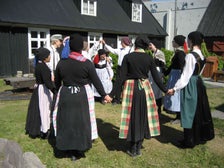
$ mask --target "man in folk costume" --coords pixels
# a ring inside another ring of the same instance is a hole
[[[132,48],[132,43],[130,39],[128,38],[130,37],[123,37],[121,40],[121,46],[123,47],[119,48],[113,48],[110,46],[106,44],[104,40],[100,41],[105,45],[105,48],[110,52],[117,55],[118,56],[118,60],[116,72],[116,80],[121,80],[119,79],[120,77],[120,71],[123,59],[125,55],[133,51]],[[115,81],[114,87],[116,90],[113,100],[113,105],[120,104],[121,102],[121,94],[122,88],[119,88],[116,84],[116,82]]]
[[[50,51],[51,59],[49,63],[47,63],[48,67],[50,68],[52,77],[52,81],[54,81],[54,75],[55,77],[54,73],[56,69],[56,67],[60,59],[60,55],[57,49],[61,47],[63,39],[61,34],[56,34],[52,35],[50,39],[51,43],[50,47],[48,48]]]
[[[138,36],[135,41],[135,51],[125,56],[122,63],[121,70],[121,75],[120,80],[116,81],[120,88],[123,84],[122,103],[122,108],[119,138],[126,139],[131,144],[127,151],[128,154],[133,157],[141,155],[140,151],[144,138],[148,139],[154,136],[160,135],[160,129],[159,118],[158,114],[154,95],[152,89],[151,85],[148,79],[148,72],[151,71],[152,76],[154,80],[161,90],[165,91],[166,93],[166,89],[158,75],[158,73],[153,58],[146,53],[145,54],[145,49],[147,49],[149,44],[149,39],[145,36]],[[109,96],[113,97],[115,89],[113,89]]]

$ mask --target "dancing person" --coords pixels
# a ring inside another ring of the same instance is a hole
[[[164,53],[159,49],[156,46],[156,45],[151,42],[149,44],[149,48],[152,52],[153,60],[154,58],[155,63],[160,79],[163,81],[164,74],[163,73],[165,68],[166,62]],[[151,84],[154,94],[155,97],[158,110],[158,113],[161,114],[162,108],[162,102],[163,94],[162,92],[153,79],[152,75],[151,74],[149,70],[149,80]]]
[[[149,45],[149,39],[145,36],[138,36],[135,41],[135,51],[125,56],[122,63],[121,70],[121,75],[120,80],[116,81],[119,87],[123,86],[123,90],[122,97],[123,95],[122,104],[121,122],[120,125],[119,138],[126,139],[130,146],[126,152],[132,157],[141,155],[141,151],[140,151],[144,138],[148,139],[154,136],[160,135],[160,129],[159,118],[156,104],[154,95],[152,90],[151,85],[148,79],[148,72],[151,71],[152,76],[156,83],[164,93],[166,89],[158,75],[158,73],[153,58],[148,55],[145,51]],[[115,89],[114,87],[110,95],[112,98],[115,92]]]
[[[57,63],[58,63],[60,59],[60,55],[57,49],[59,49],[61,47],[63,39],[61,34],[55,34],[50,37],[51,44],[49,48],[51,57],[50,62],[47,63],[47,64],[51,71],[52,81],[54,81],[54,75],[55,77],[54,73],[56,69]]]
[[[186,55],[184,51],[185,38],[186,37],[182,35],[179,35],[175,36],[172,42],[172,44],[175,50],[174,55],[171,61],[171,65],[168,68],[164,73],[165,76],[169,75],[167,86],[168,89],[173,88],[177,81],[180,77],[183,71],[183,70],[185,63],[185,55]],[[167,95],[164,96],[164,110],[169,113],[176,114],[176,118],[170,122],[173,124],[179,124],[180,122],[180,90],[179,90],[175,92],[173,96]]]
[[[130,37],[122,37],[121,40],[121,46],[122,46],[121,48],[117,48],[115,49],[110,46],[106,44],[104,40],[101,40],[102,44],[104,44],[106,49],[110,52],[117,55],[118,56],[118,60],[116,72],[116,79],[114,80],[119,80],[120,76],[120,71],[123,59],[125,55],[131,52],[132,52],[132,45],[131,47],[132,43],[130,39],[128,38]],[[116,84],[116,82],[114,86],[116,88],[115,91],[116,89],[116,94],[114,96],[112,104],[114,105],[122,103],[121,102],[121,94],[122,88],[119,88]]]
[[[98,57],[97,62],[95,61],[93,61],[95,66],[96,72],[103,86],[106,93],[107,94],[108,94],[112,91],[113,85],[112,80],[114,73],[112,67],[113,66],[112,59],[111,57],[107,55],[106,51],[104,49],[100,49],[99,51],[98,49],[98,53],[96,57]],[[105,104],[104,98],[103,100],[100,95],[94,86],[94,92],[95,100],[97,99],[103,104]]]
[[[95,68],[92,62],[86,58],[81,54],[83,47],[83,41],[82,37],[78,34],[74,34],[70,36],[69,44],[71,52],[68,59],[60,60],[57,66],[55,76],[55,84],[58,91],[59,89],[58,96],[53,114],[54,118],[54,124],[56,139],[56,148],[59,150],[68,152],[74,162],[75,161],[80,158],[85,156],[85,151],[89,150],[92,146],[92,142],[93,130],[97,134],[96,120],[95,115],[90,116],[90,112],[89,105],[94,102],[94,96],[88,93],[93,93],[91,86],[92,83],[99,93],[104,98],[106,102],[110,102],[111,98],[106,94],[100,81],[96,73]],[[91,122],[95,122],[95,129],[93,129]]]
[[[176,83],[174,87],[168,90],[168,94],[173,95],[176,91],[181,90],[181,101],[180,99],[181,107],[180,109],[181,113],[181,125],[183,128],[184,135],[184,139],[178,144],[178,147],[183,148],[192,148],[199,144],[203,144],[210,140],[214,138],[214,128],[206,90],[206,88],[200,75],[204,65],[205,65],[205,59],[201,51],[201,45],[203,41],[203,34],[197,31],[195,31],[188,34],[188,45],[192,51],[186,55],[185,60],[185,65],[182,73],[180,79]]]
[[[36,82],[28,108],[28,111],[26,121],[26,132],[30,137],[35,138],[40,136],[43,139],[47,138],[49,134],[50,125],[51,119],[50,121],[51,106],[53,95],[52,93],[56,94],[56,90],[51,79],[51,72],[47,64],[50,60],[51,58],[49,49],[43,48],[42,47],[36,50],[36,60],[37,60],[35,68],[35,72]]]

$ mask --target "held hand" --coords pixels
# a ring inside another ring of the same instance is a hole
[[[174,89],[169,89],[167,92],[168,95],[174,95],[175,91]]]
[[[107,95],[104,97],[104,101],[107,103],[111,103],[112,99],[109,95]]]

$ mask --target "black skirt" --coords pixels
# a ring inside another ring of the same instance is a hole
[[[27,116],[26,121],[25,129],[27,134],[31,137],[34,138],[40,136],[40,128],[41,122],[39,106],[39,99],[38,92],[38,88],[39,87],[35,88],[33,92],[29,103]]]
[[[60,92],[59,100],[58,104],[57,121],[56,147],[61,150],[74,150],[85,151],[91,148],[92,147],[91,138],[91,125],[90,121],[89,108],[88,104],[87,95],[84,87],[69,87],[63,86]]]
[[[137,142],[144,139],[144,138],[149,139],[150,137],[150,133],[148,125],[147,108],[146,97],[144,89],[140,90],[139,90],[137,81],[135,81],[134,88],[132,104],[131,117],[129,124],[129,128],[127,137],[127,141],[133,142]]]

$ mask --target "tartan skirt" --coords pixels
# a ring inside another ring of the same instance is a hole
[[[123,91],[122,96],[123,97],[122,102],[122,107],[121,120],[120,127],[119,138],[123,139],[127,139],[129,141],[135,141],[142,140],[142,139],[160,135],[160,130],[159,117],[158,115],[156,103],[153,91],[150,84],[149,80],[146,79],[142,80],[138,79],[134,80],[135,79],[129,79],[131,80],[126,80]]]

